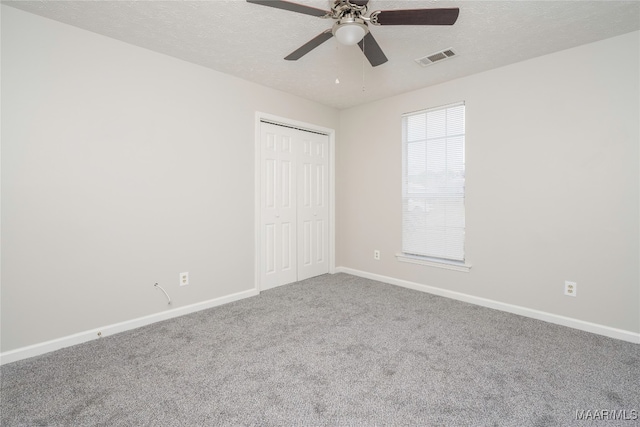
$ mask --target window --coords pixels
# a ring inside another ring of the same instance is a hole
[[[465,214],[464,200],[465,192],[465,108],[464,103],[450,105],[403,115],[403,229],[402,254],[398,256],[399,260],[431,265],[440,264],[468,267],[464,264]]]

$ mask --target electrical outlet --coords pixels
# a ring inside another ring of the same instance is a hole
[[[189,273],[187,272],[183,272],[181,273],[180,274],[180,280],[179,285],[181,286],[185,286],[189,284]]]
[[[565,283],[564,294],[570,296],[575,297],[577,294],[577,282],[565,281]]]
[[[380,251],[378,250],[374,250],[374,259],[376,260],[380,260]]]

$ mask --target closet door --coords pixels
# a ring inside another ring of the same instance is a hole
[[[328,136],[306,132],[302,132],[300,149],[297,156],[298,174],[297,180],[298,192],[297,210],[298,225],[298,280],[302,280],[329,272],[328,253],[329,220],[328,197],[328,153],[329,143]]]
[[[269,124],[261,123],[261,144],[262,148],[261,163],[261,288],[266,289],[297,281],[297,251],[296,232],[297,223],[296,210],[296,191],[295,136],[290,129]]]
[[[261,175],[260,286],[262,290],[327,273],[329,269],[329,251],[328,160],[329,136],[261,122]]]

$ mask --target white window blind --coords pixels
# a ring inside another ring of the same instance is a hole
[[[403,254],[464,262],[465,214],[464,204],[465,188],[465,103],[456,104],[403,115]]]

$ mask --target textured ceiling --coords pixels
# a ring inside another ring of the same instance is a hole
[[[357,46],[341,46],[333,38],[297,61],[284,61],[283,57],[331,26],[333,21],[249,3],[241,0],[179,1],[2,1],[11,6],[110,37],[338,108],[345,108],[587,43],[640,29],[640,1],[466,1],[422,0],[404,1],[370,0],[369,11],[377,10],[440,7],[460,7],[460,17],[454,26],[437,27],[417,26],[371,26],[371,31],[389,59],[385,64],[372,68]],[[413,60],[447,48],[453,48],[458,56],[423,68]],[[300,0],[296,2],[322,9],[330,9],[330,0]]]

